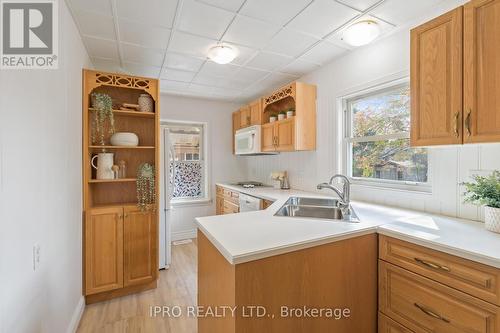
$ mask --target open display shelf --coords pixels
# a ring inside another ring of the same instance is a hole
[[[83,164],[84,254],[84,293],[87,303],[92,303],[155,287],[158,268],[158,210],[155,206],[145,212],[138,207],[136,178],[139,167],[145,162],[155,166],[155,202],[159,204],[159,99],[158,80],[89,70],[83,70]],[[115,132],[134,132],[139,138],[139,146],[113,146],[110,142],[111,134],[106,133],[104,137],[104,145],[93,141],[96,111],[92,106],[92,93],[108,94],[112,100]],[[119,165],[122,160],[126,165],[124,178],[114,179],[97,179],[97,173],[91,164],[92,158],[100,153],[113,153],[113,164]],[[153,99],[154,112],[143,112],[119,109],[122,104],[138,104],[139,97],[145,93]]]

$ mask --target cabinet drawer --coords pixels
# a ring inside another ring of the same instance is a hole
[[[239,211],[239,206],[233,203],[226,200],[224,200],[224,214],[229,214],[238,213]]]
[[[500,270],[492,267],[480,264],[461,258],[392,238],[380,235],[379,247],[379,255],[381,259],[419,274],[487,301],[500,306]]]
[[[500,308],[469,295],[445,286],[416,274],[380,260],[379,265],[379,308],[381,312],[398,322],[416,332],[420,331],[442,333],[500,333]]]
[[[383,314],[379,312],[379,314],[378,319],[379,317],[378,326],[378,333],[417,333],[410,330],[391,319]],[[424,331],[418,331],[418,333],[422,332]]]
[[[234,192],[225,188],[223,190],[224,199],[228,201],[232,202],[235,204],[239,204],[239,194],[238,192]]]

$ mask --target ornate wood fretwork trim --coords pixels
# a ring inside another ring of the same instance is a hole
[[[132,88],[143,89],[147,90],[151,88],[151,80],[143,78],[132,77],[123,75],[111,74],[107,73],[95,72],[95,79],[97,84],[112,86],[119,87],[125,87]]]
[[[264,106],[266,106],[280,100],[290,96],[293,97],[294,93],[293,85],[290,84],[278,90],[271,95],[268,96],[264,98]]]

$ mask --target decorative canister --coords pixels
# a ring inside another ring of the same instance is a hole
[[[486,229],[493,232],[500,233],[500,208],[496,208],[487,206],[485,206],[485,225]]]
[[[289,110],[289,112],[288,110],[286,114],[287,118],[287,119],[292,117],[294,116],[294,112],[293,110]]]
[[[276,121],[277,119],[277,117],[275,116],[271,116],[269,122],[272,123]]]
[[[141,94],[138,99],[139,111],[142,112],[154,112],[154,105],[153,100],[151,96],[147,94]]]
[[[111,136],[110,141],[111,145],[116,146],[138,146],[139,142],[139,138],[138,137],[135,133],[127,132],[119,132],[115,133]]]

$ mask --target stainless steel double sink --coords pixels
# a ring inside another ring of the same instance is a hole
[[[298,197],[290,197],[274,216],[309,218],[334,220],[332,221],[341,222],[358,223],[360,222],[358,218],[351,207],[341,207],[337,199],[318,198]]]

